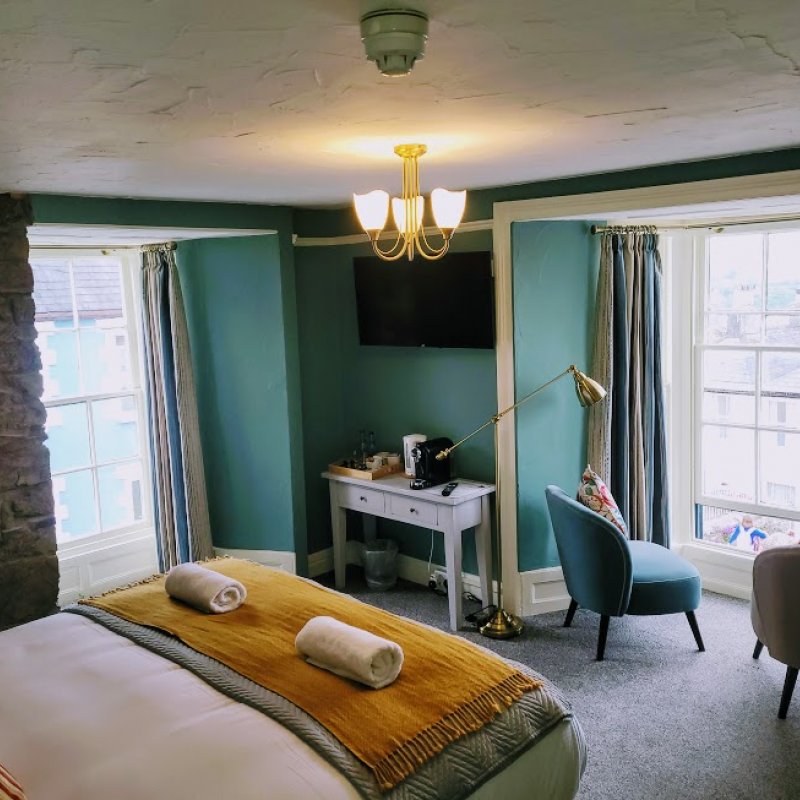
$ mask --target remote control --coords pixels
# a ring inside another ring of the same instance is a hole
[[[444,496],[449,496],[456,487],[457,487],[458,483],[456,482],[452,482],[447,484],[441,493]]]

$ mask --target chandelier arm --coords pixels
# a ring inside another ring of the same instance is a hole
[[[442,255],[448,250],[450,237],[448,237],[440,230],[440,234],[443,240],[442,248],[437,248],[431,245],[427,239],[425,232],[424,226],[420,228],[418,236],[418,246],[422,251],[422,246],[419,242],[423,243],[429,254]]]
[[[373,239],[371,242],[374,253],[383,260],[388,261],[396,261],[403,257],[406,251],[402,234],[398,231],[398,235],[392,247],[385,251],[381,250],[378,244],[378,239]]]
[[[428,252],[418,241],[417,246],[417,251],[425,260],[432,261],[441,258],[449,249],[450,241],[447,239],[441,249],[432,249],[428,244]]]

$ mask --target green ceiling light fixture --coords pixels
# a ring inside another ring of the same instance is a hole
[[[376,63],[382,75],[393,77],[405,76],[410,73],[416,61],[423,58],[428,31],[428,17],[419,10],[387,9],[367,13],[361,19],[361,36],[368,58]]]
[[[435,260],[443,257],[448,250],[453,233],[460,223],[465,209],[466,191],[451,191],[441,188],[434,189],[431,194],[431,209],[442,239],[441,247],[435,247],[428,242],[423,223],[425,202],[420,190],[418,159],[428,150],[424,144],[403,144],[395,147],[394,151],[403,161],[402,196],[390,198],[388,192],[378,189],[363,195],[354,194],[353,199],[357,216],[362,227],[368,236],[376,255],[386,261],[396,261],[406,254],[409,261],[418,253],[427,260]],[[395,243],[386,251],[380,249],[378,241],[387,222],[390,205],[397,232]]]

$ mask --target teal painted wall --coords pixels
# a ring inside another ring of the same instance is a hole
[[[124,198],[91,197],[43,194],[33,194],[31,198],[36,223],[94,224],[133,226],[204,228],[259,229],[280,231],[290,235],[292,229],[292,212],[288,207],[235,203],[147,200]]]
[[[355,246],[301,247],[295,249],[303,411],[303,430],[310,553],[331,546],[330,517],[327,482],[319,477],[327,464],[352,452],[358,445],[358,429],[375,430],[377,448],[400,451],[404,434],[416,432],[459,439],[496,411],[496,358],[494,350],[432,349],[359,346],[358,338],[352,258],[371,254],[368,244]],[[494,479],[493,438],[489,430],[463,446],[454,455],[457,473],[481,480]],[[421,529],[379,519],[379,534],[397,539],[402,553],[428,560],[431,537]],[[490,232],[463,234],[454,239],[459,250],[491,250]],[[474,544],[465,536],[465,568],[475,572]],[[434,561],[444,563],[439,533],[435,535]],[[360,534],[358,514],[347,523],[352,538]],[[392,264],[382,264],[375,268],[392,269]]]
[[[185,301],[195,370],[212,528],[215,546],[238,549],[271,549],[306,553],[304,512],[299,517],[293,494],[298,493],[303,507],[302,453],[292,451],[299,443],[292,440],[289,419],[300,410],[290,402],[291,365],[287,364],[287,342],[293,326],[286,320],[279,236],[269,235],[180,242],[177,255]],[[293,465],[300,478],[293,479]]]
[[[588,222],[527,222],[512,224],[515,371],[516,395],[522,397],[572,364],[585,371],[589,370],[592,349],[590,345],[599,255],[599,237],[590,235]],[[566,376],[517,410],[518,548],[520,572],[553,566],[559,563],[545,502],[544,489],[548,483],[556,483],[569,492],[576,486],[584,465],[587,415],[577,401],[571,376]]]

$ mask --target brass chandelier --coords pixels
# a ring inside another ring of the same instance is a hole
[[[353,194],[354,204],[360,224],[368,236],[375,254],[385,261],[396,261],[405,255],[412,261],[417,252],[428,261],[441,258],[448,250],[453,233],[460,223],[465,209],[466,191],[451,191],[441,188],[434,189],[430,199],[433,216],[442,239],[442,245],[436,248],[427,241],[423,221],[426,203],[420,192],[418,159],[428,150],[425,144],[403,144],[395,147],[394,152],[403,159],[402,197],[391,197],[392,214],[397,231],[395,243],[387,250],[381,250],[378,243],[381,233],[386,226],[390,204],[390,195],[384,190],[375,190],[364,195]]]

